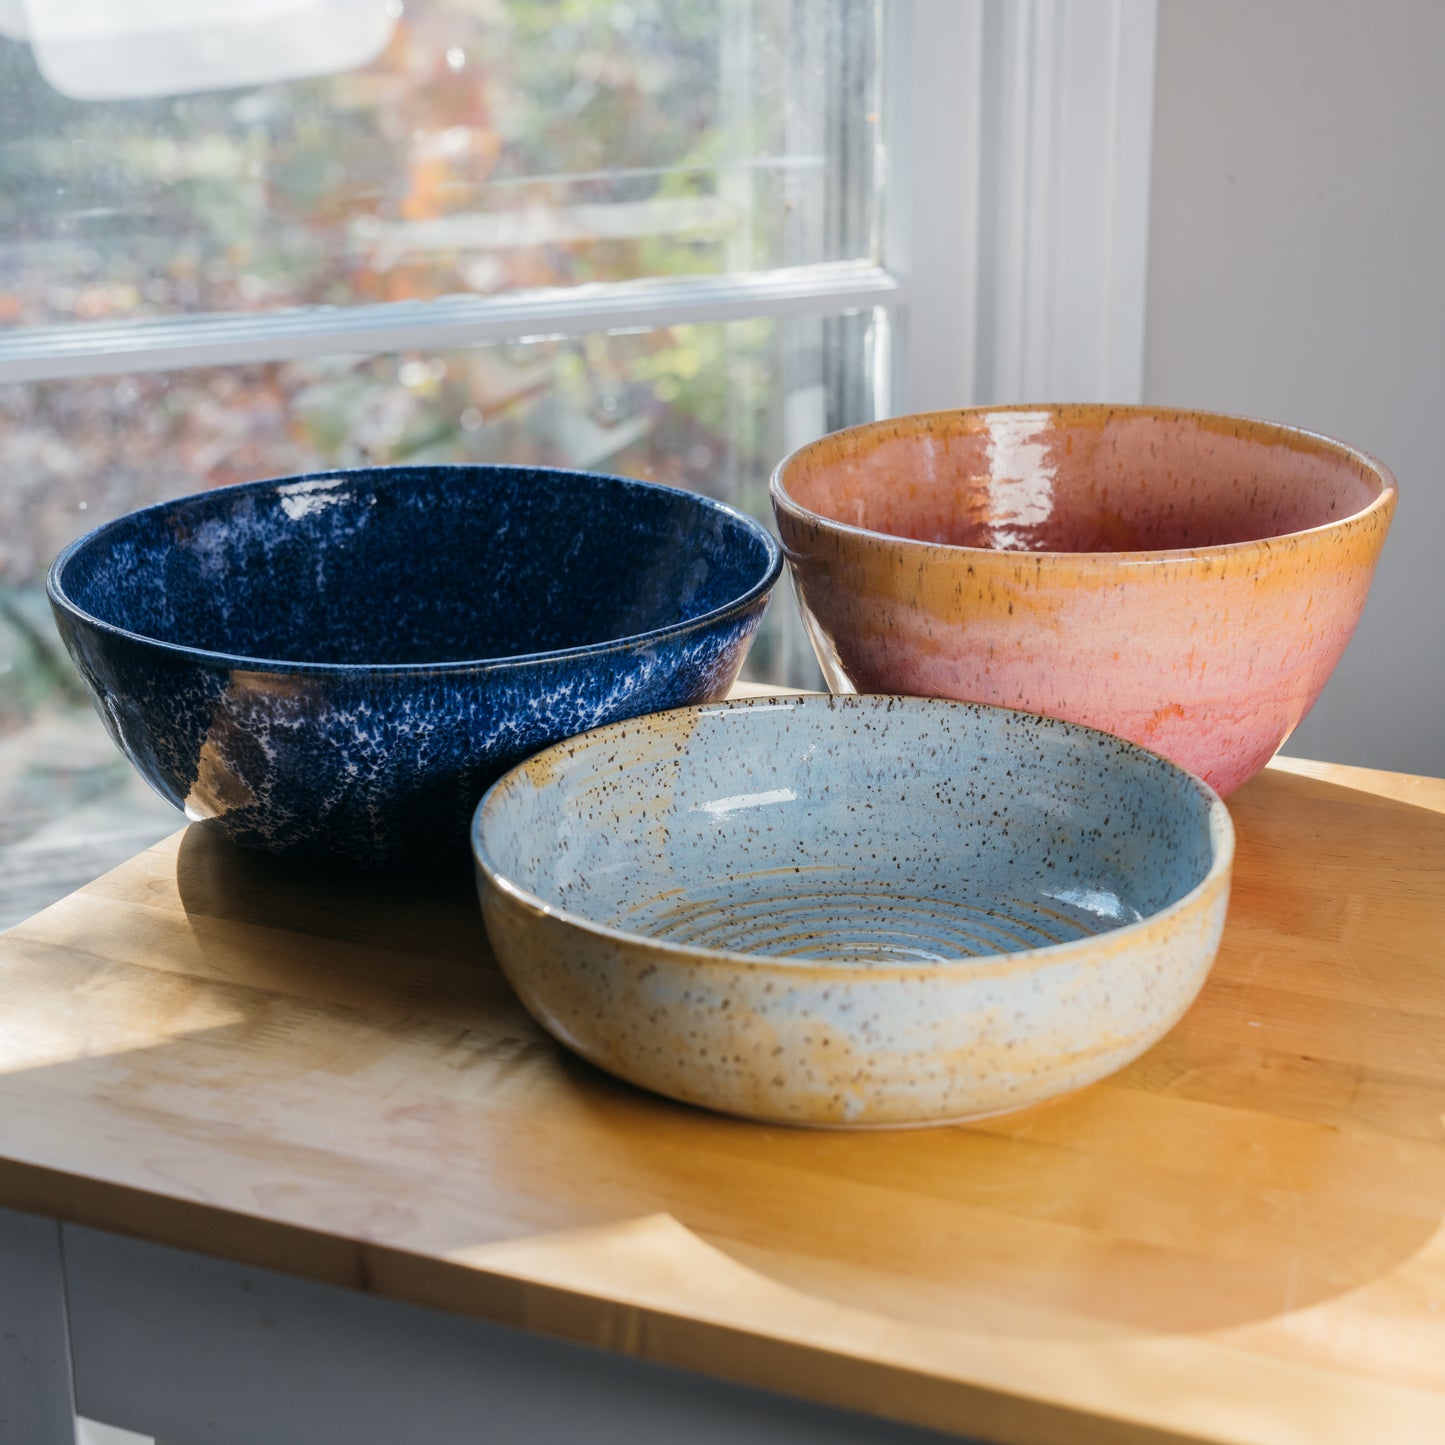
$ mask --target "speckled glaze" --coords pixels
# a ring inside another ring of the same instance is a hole
[[[484,787],[521,758],[560,738],[622,717],[722,696],[733,682],[782,566],[766,528],[704,497],[611,476],[511,467],[419,467],[338,472],[230,487],[132,513],[78,540],[54,562],[47,587],[64,642],[117,745],[164,798],[241,845],[287,855],[335,858],[373,868],[427,868],[446,861],[465,867],[467,824]]]
[[[1018,712],[932,699],[811,695],[688,708],[614,725],[552,747],[510,772],[483,799],[472,830],[484,920],[497,959],[526,1007],[557,1039],[607,1071],[678,1099],[761,1120],[840,1127],[894,1126],[974,1118],[1029,1105],[1099,1079],[1135,1057],[1171,1027],[1193,1000],[1217,951],[1227,904],[1234,835],[1225,806],[1205,785],[1161,758],[1098,731]]]
[[[839,432],[802,448],[779,465],[771,482],[775,514],[806,625],[830,687],[839,693],[892,691],[975,700],[1058,716],[1113,732],[1167,755],[1227,794],[1262,768],[1316,700],[1356,626],[1395,507],[1395,480],[1379,461],[1337,442],[1296,429],[1207,413],[1138,407],[1028,406],[918,415]]]

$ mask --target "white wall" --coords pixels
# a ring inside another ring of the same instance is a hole
[[[1285,750],[1294,754],[1445,776],[1445,5],[1429,0],[1160,0],[1144,392],[1146,400],[1234,411],[1318,429],[1373,452],[1395,471],[1401,504],[1362,623],[1332,682]]]

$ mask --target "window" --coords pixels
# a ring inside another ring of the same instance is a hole
[[[1120,58],[1152,49],[1152,0],[402,0],[357,7],[332,0],[156,0],[144,9],[32,0],[0,7],[0,890],[18,852],[58,835],[167,831],[174,816],[148,800],[79,700],[42,602],[43,569],[62,544],[98,521],[153,500],[248,478],[375,461],[527,461],[617,471],[708,491],[765,518],[767,472],[790,448],[823,432],[893,410],[961,404],[1068,370],[1057,299],[1080,271],[1048,237],[1068,217],[1069,192],[1048,181],[1063,161],[1081,185],[1098,151],[1117,190],[1128,106],[1063,139],[1048,97],[1061,83],[1119,91]],[[753,677],[807,684],[818,677],[784,585],[748,664]],[[1069,225],[1074,248],[1100,229]]]

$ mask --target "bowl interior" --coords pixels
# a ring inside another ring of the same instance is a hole
[[[767,582],[776,557],[761,526],[705,498],[615,477],[539,469],[440,467],[364,470],[237,486],[135,512],[85,538],[57,568],[56,585],[76,606],[101,621],[161,641],[242,657],[328,664],[418,664],[497,658],[589,646],[677,625],[725,606]]]
[[[953,412],[899,418],[837,433],[801,449],[780,468],[778,483],[785,495],[815,514],[859,528],[920,541],[978,548],[1066,553],[1180,549],[1230,544],[1280,536],[1340,521],[1367,508],[1389,484],[1368,458],[1328,439],[1284,427],[1204,413],[1078,405]]]
[[[1227,847],[1228,817],[1210,790],[1171,764],[1108,735],[1032,715],[934,699],[819,695],[740,702],[680,710],[619,724],[558,745],[513,771],[486,796],[475,820],[474,841],[482,865],[546,904],[615,930],[700,948],[790,957],[907,964],[1036,949],[1116,928],[1163,910],[1201,884]]]

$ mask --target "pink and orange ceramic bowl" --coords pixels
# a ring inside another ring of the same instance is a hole
[[[1038,405],[933,413],[883,421],[832,434],[799,449],[780,464],[771,481],[772,502],[803,616],[829,686],[835,692],[902,692],[990,703],[1088,724],[1160,752],[1228,794],[1263,767],[1317,699],[1357,624],[1396,503],[1395,479],[1378,460],[1337,441],[1286,426],[1196,411],[1097,405]]]

